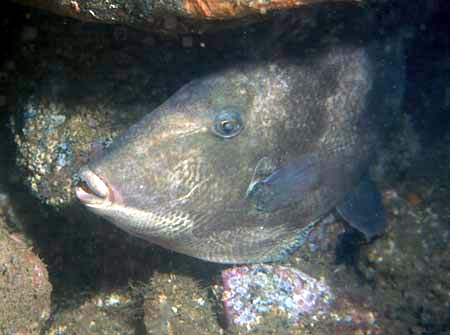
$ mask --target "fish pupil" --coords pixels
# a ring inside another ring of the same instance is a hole
[[[221,124],[223,132],[228,134],[232,132],[235,128],[235,123],[233,121],[229,120],[225,120],[224,122],[223,120]]]

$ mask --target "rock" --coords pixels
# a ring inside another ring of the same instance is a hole
[[[50,328],[45,334],[77,335],[92,334],[98,334],[107,335],[112,334],[131,335],[135,334],[137,325],[135,312],[136,310],[135,302],[128,292],[121,290],[117,290],[110,292],[99,292],[95,294],[89,294],[89,298],[75,303],[76,298],[62,303],[67,306],[55,314],[54,319]],[[84,296],[80,294],[80,298]]]
[[[69,203],[72,199],[72,187],[76,177],[77,167],[86,163],[90,154],[94,154],[108,144],[116,136],[116,132],[124,129],[130,123],[126,121],[129,117],[134,120],[132,112],[126,115],[121,126],[114,126],[114,121],[110,119],[111,109],[104,105],[99,101],[90,102],[90,107],[84,106],[75,107],[71,109],[57,96],[50,96],[48,100],[36,96],[34,100],[31,100],[24,106],[22,132],[15,137],[19,152],[18,159],[18,164],[31,172],[26,178],[27,182],[33,193],[49,205],[60,207]],[[116,115],[121,114],[117,110]]]
[[[380,317],[362,301],[355,302],[349,293],[344,293],[331,287],[322,280],[318,280],[294,268],[274,265],[256,264],[248,266],[242,266],[228,269],[222,272],[224,287],[222,298],[225,308],[225,314],[229,328],[234,333],[240,334],[245,332],[260,333],[288,331],[294,335],[307,329],[314,334],[330,334],[334,333],[357,334],[364,332],[372,334],[383,334]]]
[[[136,0],[132,2],[126,2],[119,0],[114,0],[106,2],[101,2],[94,0],[79,1],[53,0],[49,1],[25,0],[17,0],[22,4],[46,9],[57,14],[76,18],[86,21],[91,21],[114,24],[122,24],[149,31],[184,32],[203,31],[211,29],[218,29],[230,26],[230,20],[249,16],[257,16],[260,21],[268,11],[285,9],[318,4],[325,0],[304,0],[300,1],[286,0],[275,1],[271,0],[257,1],[250,1],[228,0],[224,1],[214,0],[193,0],[157,1]],[[350,3],[357,6],[360,0],[330,0],[334,2]],[[231,23],[231,25],[241,24],[250,22],[255,19],[249,19],[238,22]]]
[[[145,289],[144,301],[143,308],[145,324],[148,334],[160,335],[179,334],[205,334],[216,335],[224,333],[219,325],[213,309],[214,305],[209,296],[208,290],[200,286],[191,275],[187,275],[175,272],[161,273],[157,272],[152,275],[150,283]]]
[[[376,285],[379,293],[373,297],[385,307],[385,313],[391,321],[398,325],[400,333],[413,332],[422,327],[430,329],[439,330],[443,328],[450,316],[449,280],[450,236],[448,229],[448,222],[449,212],[447,200],[449,196],[448,180],[435,177],[446,175],[446,158],[437,161],[431,157],[425,160],[435,166],[426,168],[430,174],[428,178],[408,180],[397,189],[385,191],[385,202],[391,218],[387,234],[382,238],[377,240],[370,246],[365,247],[363,251],[364,256],[360,258],[358,266],[361,270],[361,274],[369,281]],[[420,194],[421,202],[414,202],[410,201],[411,194]],[[435,147],[435,152],[445,151],[444,146],[449,146],[444,139],[442,146]],[[421,316],[416,319],[406,310],[413,311]],[[416,160],[415,165],[416,170],[419,166]]]
[[[49,281],[46,267],[43,263],[21,239],[20,234],[11,234],[6,231],[2,222],[3,218],[0,216],[0,330],[0,334],[16,334],[23,333],[38,334],[45,324],[50,315],[51,299],[51,295],[52,287]]]

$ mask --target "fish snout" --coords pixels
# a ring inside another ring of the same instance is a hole
[[[91,207],[102,207],[107,206],[112,204],[114,199],[114,193],[111,187],[101,178],[89,169],[89,168],[85,167],[80,170],[79,176],[80,181],[75,190],[77,198],[85,205]]]

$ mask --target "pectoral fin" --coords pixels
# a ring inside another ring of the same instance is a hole
[[[386,226],[386,214],[384,206],[383,207],[381,196],[376,187],[373,181],[368,178],[364,178],[356,188],[348,194],[342,203],[336,207],[338,212],[349,225],[363,233],[368,241],[384,233]]]
[[[319,180],[319,162],[315,155],[308,154],[279,168],[274,168],[275,164],[268,159],[264,158],[258,162],[254,175],[246,194],[246,198],[255,205],[256,209],[262,211],[269,212],[286,207],[303,199],[306,193],[317,187]]]

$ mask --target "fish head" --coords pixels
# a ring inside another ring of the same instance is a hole
[[[288,95],[289,86],[285,83],[269,84],[268,80],[286,80],[267,75],[267,66],[263,64],[226,69],[217,74],[192,81],[183,87],[162,105],[129,129],[110,146],[102,156],[92,161],[80,171],[81,185],[76,188],[76,195],[82,203],[99,215],[108,219],[124,230],[165,247],[187,253],[193,234],[206,236],[219,225],[221,229],[235,230],[248,207],[246,193],[258,160],[275,146],[273,109]]]

